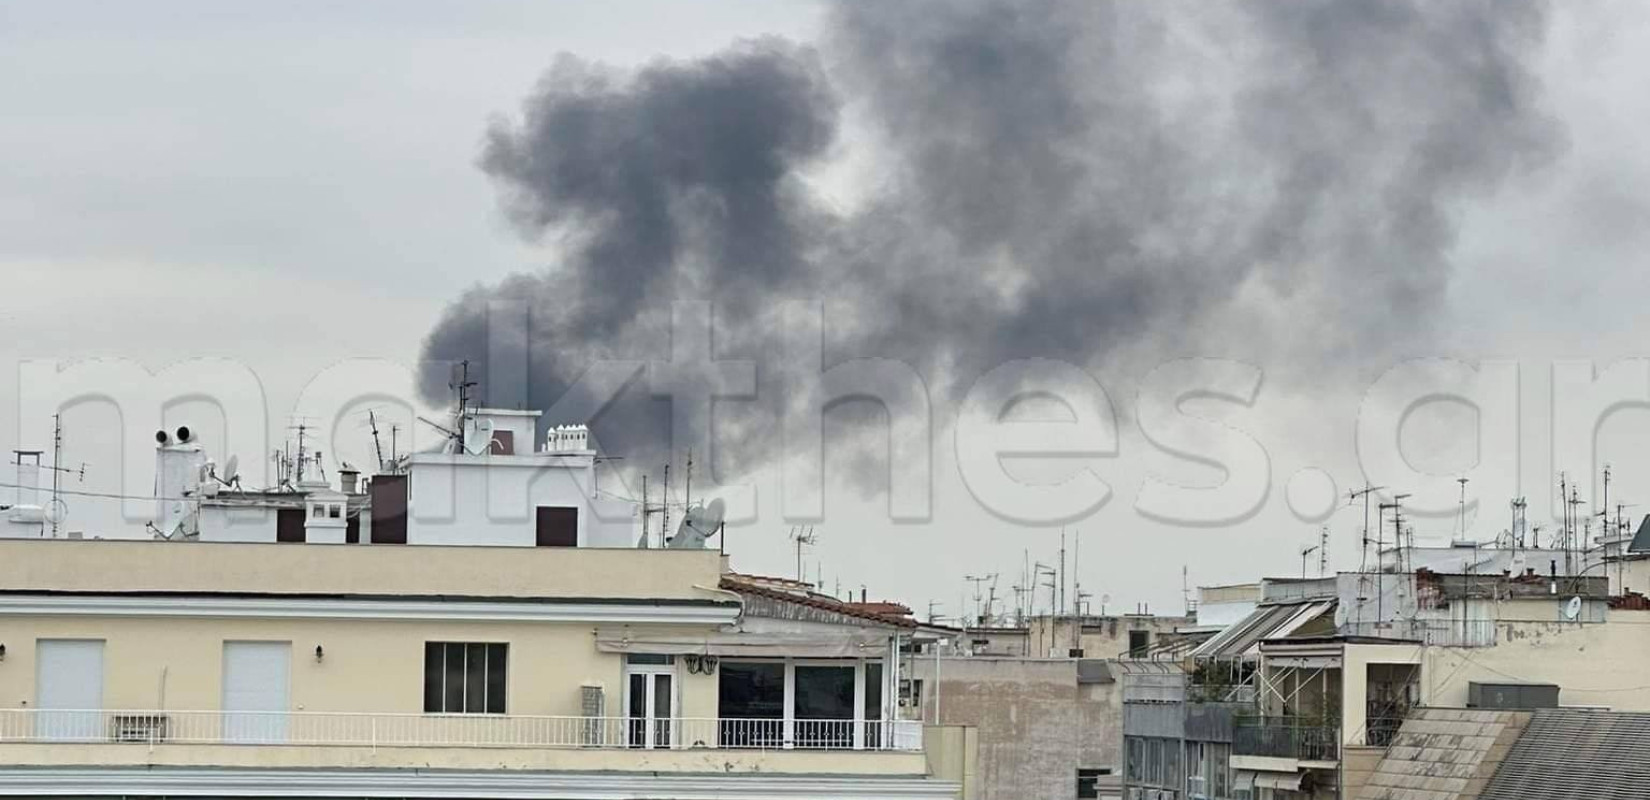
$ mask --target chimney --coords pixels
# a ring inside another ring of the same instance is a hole
[[[357,484],[359,473],[356,469],[339,469],[340,491],[347,495],[353,495],[358,493]]]

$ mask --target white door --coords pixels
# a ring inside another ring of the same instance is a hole
[[[104,737],[102,707],[104,642],[100,640],[38,640],[37,645],[37,736],[49,739],[99,739]]]
[[[674,665],[673,660],[656,664],[629,663],[626,667],[627,681],[625,695],[627,724],[627,746],[635,748],[670,748],[674,743],[674,732],[672,726],[674,703]]]
[[[287,738],[287,715],[290,710],[289,681],[292,648],[288,642],[224,642],[222,710],[224,714],[223,739],[232,742],[284,742]]]

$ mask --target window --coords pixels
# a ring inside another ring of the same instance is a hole
[[[906,706],[921,711],[923,700],[923,679],[902,679],[900,689],[902,706]]]
[[[818,665],[796,665],[794,669],[794,700],[795,736],[797,747],[852,747],[856,674],[854,666]]]
[[[1133,658],[1142,658],[1147,655],[1150,644],[1150,630],[1130,630],[1129,635],[1129,656]]]
[[[536,545],[542,547],[576,547],[578,543],[578,509],[574,507],[560,507],[542,506],[536,508]]]
[[[330,504],[328,507],[328,516],[332,519],[339,519],[341,516],[341,506],[337,504]]]
[[[306,541],[305,515],[303,508],[284,508],[277,510],[277,541],[288,543],[301,543]]]
[[[1138,737],[1128,737],[1126,741],[1126,778],[1130,784],[1139,784],[1145,781],[1144,759],[1145,755],[1145,743],[1143,739]]]
[[[427,642],[425,656],[425,713],[475,713],[506,714],[507,661],[508,645],[501,643],[471,643]]]
[[[718,669],[719,695],[720,739],[724,746],[783,746],[784,740],[785,664],[778,662],[734,662],[722,661]]]
[[[1113,768],[1078,768],[1077,773],[1077,792],[1076,797],[1080,800],[1100,797],[1100,777],[1113,775]]]
[[[315,504],[311,506],[311,516],[315,518],[322,518],[325,514],[325,506],[322,504]]]

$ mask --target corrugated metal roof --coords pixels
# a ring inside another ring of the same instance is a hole
[[[1481,795],[1481,800],[1593,800],[1629,798],[1650,798],[1650,714],[1591,711],[1572,709],[1538,710]]]
[[[1314,601],[1302,603],[1290,603],[1261,606],[1243,620],[1227,628],[1193,651],[1191,657],[1195,659],[1233,659],[1259,656],[1259,642],[1265,639],[1286,636],[1335,607],[1335,601]]]

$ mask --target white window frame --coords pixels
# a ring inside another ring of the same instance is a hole
[[[890,672],[887,660],[880,658],[827,658],[734,657],[722,659],[722,663],[784,663],[784,688],[782,729],[785,749],[794,749],[796,745],[796,721],[795,712],[796,688],[796,667],[802,666],[842,667],[852,666],[854,670],[854,684],[852,749],[865,749],[865,728],[866,666],[869,662],[883,664],[883,689],[880,719],[874,721],[884,723],[893,719],[889,714],[889,692],[888,683]],[[628,675],[625,684],[628,690]]]
[[[679,669],[681,661],[679,656],[672,656],[669,664],[631,664],[628,655],[624,657],[621,705],[624,735],[628,744],[631,701],[631,676],[644,675],[650,678],[644,682],[647,699],[646,705],[652,707],[654,703],[655,682],[651,678],[657,675],[667,675],[671,677],[671,701],[666,718],[679,721],[682,698],[682,681]],[[659,749],[655,742],[656,714],[645,717],[643,749]],[[675,748],[681,738],[681,724],[671,724],[670,737],[665,747]]]

